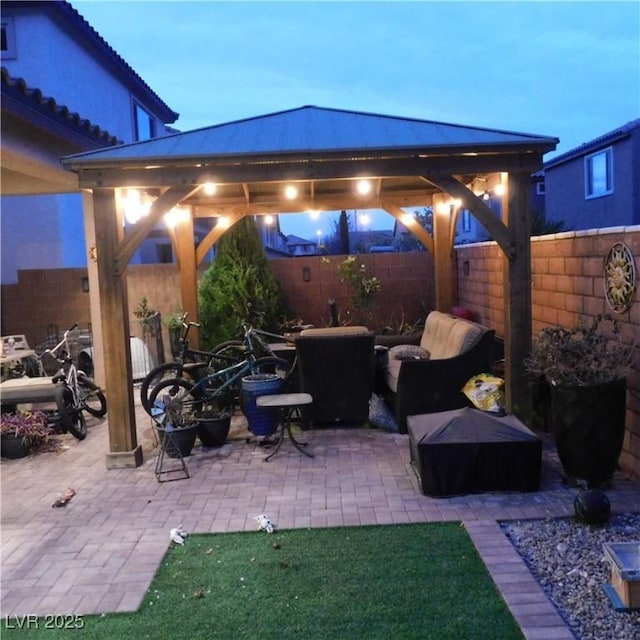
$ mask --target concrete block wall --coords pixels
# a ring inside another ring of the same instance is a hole
[[[365,324],[378,331],[389,325],[397,327],[402,320],[409,323],[414,323],[425,316],[435,306],[435,293],[433,283],[433,261],[431,255],[425,252],[405,253],[372,254],[357,256],[358,264],[365,264],[367,278],[375,276],[381,280],[382,286],[377,296],[373,317],[369,319],[353,317],[348,312],[351,306],[348,286],[338,281],[337,266],[346,256],[329,256],[324,258],[319,256],[272,260],[272,267],[283,288],[293,315],[298,317],[308,324],[319,326],[328,326],[330,322],[329,299],[335,299],[340,321],[347,320],[352,324]],[[304,273],[308,274],[308,281],[304,280]]]
[[[629,246],[635,258],[636,275],[640,276],[640,227],[602,229],[591,231],[570,232],[533,238],[531,243],[532,263],[532,326],[534,335],[547,326],[575,327],[581,318],[587,321],[601,313],[611,312],[605,298],[604,277],[604,264],[613,243],[622,242]],[[499,335],[504,335],[503,257],[496,244],[491,242],[457,248],[458,303],[472,310],[480,322],[495,327]],[[634,370],[627,380],[627,399],[626,432],[620,463],[623,468],[640,477],[640,294],[636,291],[633,304],[627,312],[613,315],[619,320],[623,338],[629,344],[637,343]]]
[[[574,326],[580,317],[591,317],[608,310],[604,294],[603,265],[612,243],[619,241],[626,242],[636,257],[636,271],[640,274],[640,227],[550,235],[532,239],[532,318],[534,335],[545,326]],[[2,334],[24,333],[33,346],[46,337],[47,325],[56,323],[61,330],[77,321],[84,327],[90,322],[89,295],[82,291],[82,278],[87,275],[84,269],[20,271],[18,285],[2,285]],[[383,281],[377,307],[377,318],[372,321],[377,328],[400,321],[403,311],[406,322],[414,322],[435,307],[432,257],[426,252],[366,255],[357,257],[367,268],[367,276],[375,275]],[[335,298],[342,316],[349,307],[348,291],[337,278],[337,265],[345,256],[331,256],[328,261],[315,257],[274,260],[271,264],[284,289],[293,312],[307,323],[323,327],[330,322],[328,298]],[[458,305],[471,309],[477,321],[496,328],[498,335],[504,335],[503,257],[494,242],[460,246],[456,249]],[[128,300],[132,335],[142,335],[132,313],[143,296],[165,317],[179,309],[179,278],[175,265],[132,265],[127,270]],[[640,477],[640,372],[636,369],[628,380],[626,434],[621,466]],[[636,292],[635,303],[628,312],[619,316],[625,340],[640,342],[640,295]],[[169,353],[166,332],[163,328],[165,353]],[[309,282],[303,279],[303,270],[309,268]]]
[[[29,345],[33,347],[47,338],[49,325],[55,325],[61,333],[77,322],[82,329],[88,327],[90,320],[90,310],[89,293],[83,290],[83,281],[87,276],[87,270],[83,268],[51,270],[42,269],[32,270],[22,270],[18,272],[18,284],[2,285],[0,302],[1,306],[1,325],[2,335],[13,334],[26,334]]]

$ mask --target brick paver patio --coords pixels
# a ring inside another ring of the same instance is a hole
[[[156,450],[148,417],[138,410],[138,430],[146,461],[139,469],[106,470],[105,461],[108,444],[106,420],[88,419],[89,435],[83,443],[62,435],[60,451],[43,453],[20,460],[1,460],[0,469],[2,484],[2,588],[1,615],[87,614],[137,610],[168,546],[170,529],[181,524],[190,533],[256,530],[255,516],[265,512],[279,528],[315,527],[462,520],[527,639],[570,639],[574,638],[499,527],[497,520],[572,515],[575,490],[564,485],[552,449],[545,453],[541,491],[529,494],[497,493],[434,499],[421,495],[409,461],[408,436],[364,428],[312,430],[303,434],[315,456],[312,460],[296,451],[287,441],[271,462],[263,461],[269,450],[245,443],[242,417],[235,418],[234,433],[240,435],[220,449],[204,451],[198,448],[186,461],[192,478],[159,484],[154,476]],[[618,475],[608,493],[614,512],[640,512],[640,484]],[[52,503],[70,486],[77,494],[65,508],[52,508]]]

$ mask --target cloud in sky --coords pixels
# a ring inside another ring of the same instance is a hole
[[[640,116],[640,7],[637,2],[338,2],[221,2],[87,1],[71,0],[78,11],[180,117],[174,126],[187,130],[310,104],[560,137],[557,153],[562,153]]]

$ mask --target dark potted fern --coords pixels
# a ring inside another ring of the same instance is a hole
[[[585,481],[589,487],[597,487],[610,480],[616,468],[624,439],[626,404],[626,378],[632,369],[633,346],[622,342],[619,322],[608,314],[600,314],[594,318],[591,324],[581,321],[576,328],[551,327],[543,329],[534,341],[532,352],[524,365],[533,376],[543,376],[549,387],[549,410],[548,421],[563,468],[569,479],[574,482]]]

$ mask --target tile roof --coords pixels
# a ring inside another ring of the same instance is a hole
[[[544,164],[545,169],[558,165],[607,145],[615,141],[628,136],[636,129],[640,128],[640,119],[635,119],[615,129],[562,154],[553,158]]]
[[[3,14],[15,8],[35,13],[42,12],[58,20],[58,24],[69,31],[73,38],[87,47],[93,48],[97,58],[102,58],[114,71],[119,78],[134,91],[145,98],[145,103],[163,123],[168,124],[175,122],[180,115],[171,109],[89,23],[70,3],[64,0],[14,0],[3,4]]]
[[[23,78],[13,78],[5,67],[0,67],[0,85],[3,101],[3,110],[7,105],[4,98],[11,98],[23,105],[35,110],[49,118],[59,121],[67,127],[103,145],[115,145],[123,142],[90,120],[82,118],[77,112],[72,111],[65,105],[59,105],[54,98],[45,96],[40,89],[29,87]]]

